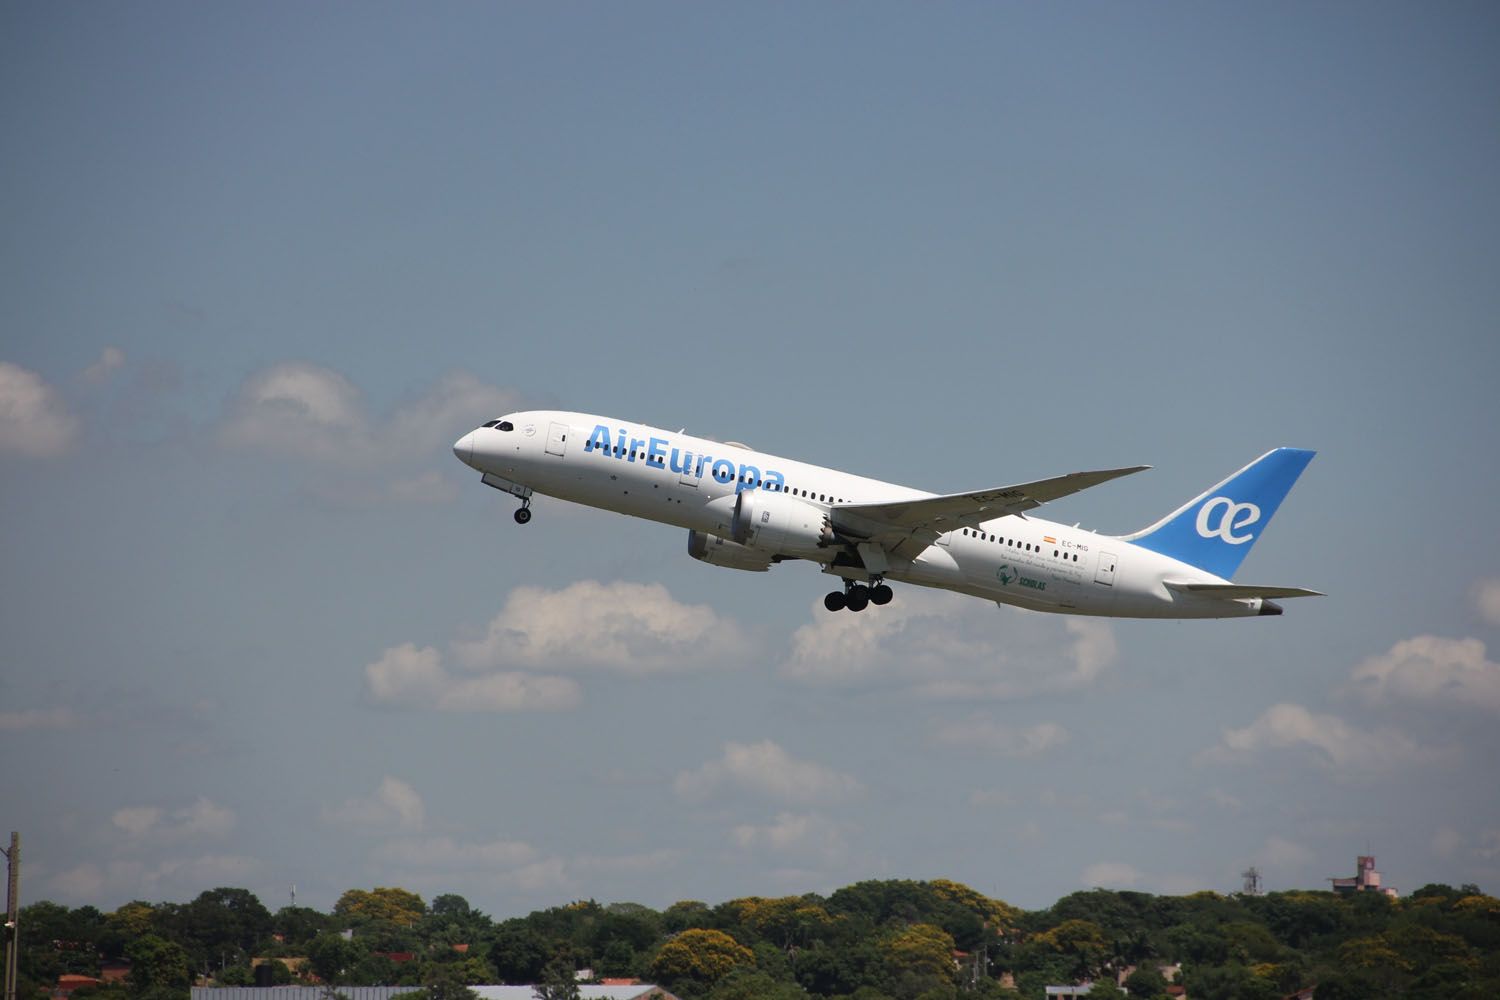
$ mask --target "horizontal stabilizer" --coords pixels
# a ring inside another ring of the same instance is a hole
[[[1314,596],[1326,596],[1320,592],[1302,588],[1232,584],[1214,584],[1165,581],[1165,585],[1174,590],[1192,594],[1229,600],[1260,598],[1266,599]]]

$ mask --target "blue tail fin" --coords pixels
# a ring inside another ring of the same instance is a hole
[[[1154,525],[1123,539],[1227,579],[1231,578],[1258,537],[1315,453],[1307,450],[1280,447],[1269,452],[1217,484]]]

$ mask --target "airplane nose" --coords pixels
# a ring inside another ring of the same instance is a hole
[[[453,446],[454,453],[458,459],[468,465],[472,465],[472,457],[474,441],[477,432],[471,431],[456,442]]]

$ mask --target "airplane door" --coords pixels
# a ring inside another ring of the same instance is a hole
[[[1117,558],[1115,554],[1101,551],[1096,571],[1096,583],[1106,586],[1112,586],[1117,564]]]
[[[695,488],[699,486],[699,478],[695,473],[695,468],[697,461],[693,456],[691,452],[687,452],[684,457],[686,459],[684,467],[679,476],[679,484]]]
[[[550,425],[546,448],[546,453],[561,457],[565,455],[567,436],[569,428],[567,424],[553,421]]]

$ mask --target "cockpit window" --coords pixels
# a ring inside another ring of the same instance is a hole
[[[509,421],[505,421],[501,420],[495,425],[495,429],[506,432],[513,431],[515,426]]]
[[[500,422],[496,420],[492,420],[482,425],[483,428],[493,428]]]

